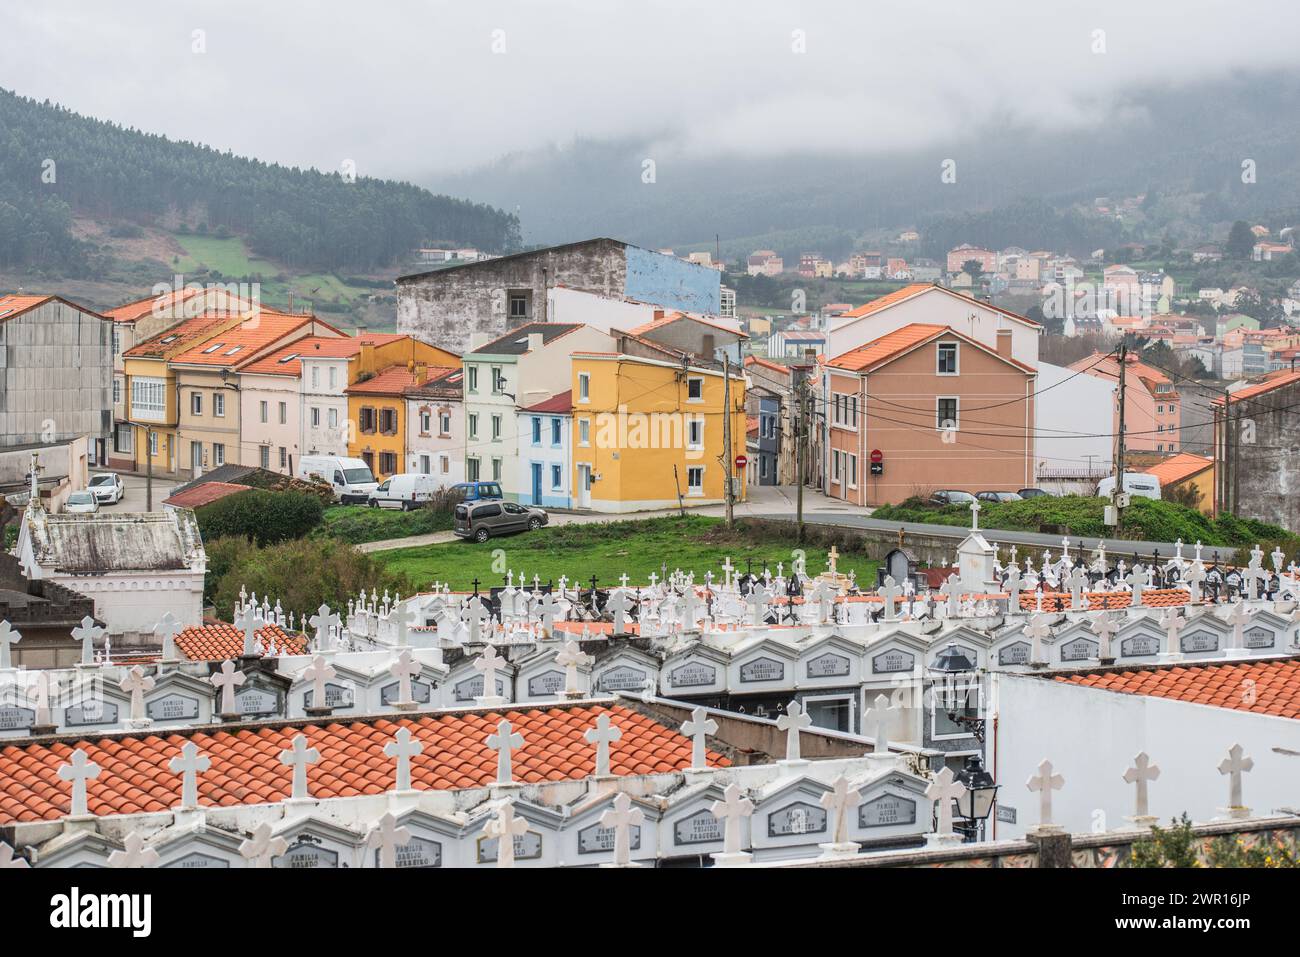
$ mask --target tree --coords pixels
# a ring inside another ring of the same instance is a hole
[[[324,508],[320,499],[312,493],[296,491],[271,491],[252,489],[230,495],[197,509],[195,514],[205,540],[239,536],[261,545],[270,545],[304,536],[322,522]]]
[[[974,259],[963,262],[961,269],[971,277],[973,281],[978,281],[984,272],[983,266],[980,260]]]
[[[1252,258],[1255,237],[1248,223],[1239,219],[1232,225],[1224,250],[1225,254],[1228,258],[1240,260],[1247,260]]]

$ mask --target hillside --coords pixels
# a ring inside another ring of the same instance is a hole
[[[391,290],[386,280],[402,268],[412,248],[440,243],[502,252],[518,245],[518,220],[498,209],[446,196],[406,183],[359,177],[349,183],[341,174],[286,167],[122,127],[0,90],[0,285],[48,286],[50,280],[82,280],[107,287],[93,304],[106,305],[139,292],[181,270],[202,271],[222,280],[262,278],[272,299],[298,284],[298,297],[312,299],[311,290],[324,290],[328,301],[350,301],[374,289]]]

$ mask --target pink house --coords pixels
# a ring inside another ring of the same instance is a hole
[[[1181,407],[1180,395],[1170,378],[1158,369],[1129,356],[1125,381],[1125,445],[1128,450],[1171,454],[1179,452]],[[1117,357],[1096,353],[1073,364],[1069,368],[1110,382],[1118,386],[1119,363]],[[1119,405],[1116,401],[1113,414],[1113,434],[1118,434]]]

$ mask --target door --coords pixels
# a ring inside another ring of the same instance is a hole
[[[191,465],[193,476],[196,478],[202,474],[202,458],[203,448],[201,443],[196,441],[191,441]]]
[[[578,489],[578,508],[591,508],[591,497],[590,493],[591,483],[591,465],[582,463],[577,466]]]
[[[532,477],[532,504],[539,506],[542,504],[542,489],[543,467],[541,463],[531,463]]]

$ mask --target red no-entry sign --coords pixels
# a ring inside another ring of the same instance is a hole
[[[747,456],[743,455],[738,455],[735,459],[735,467],[739,469],[745,468],[747,465]]]

